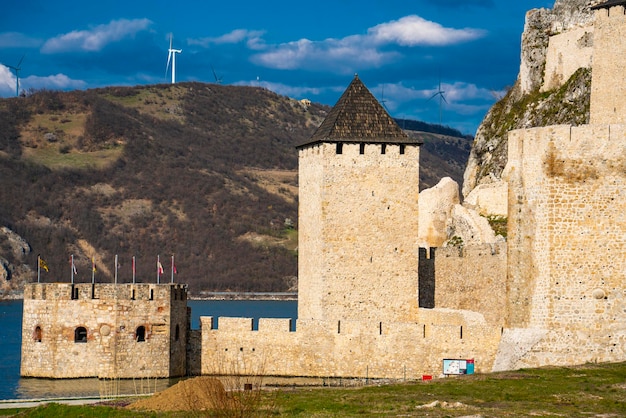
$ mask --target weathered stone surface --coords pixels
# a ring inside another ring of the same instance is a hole
[[[501,180],[493,183],[483,184],[476,186],[464,200],[463,205],[478,212],[481,215],[486,216],[493,215],[506,217],[508,212],[508,186],[506,182]]]
[[[435,187],[421,191],[419,199],[419,228],[418,243],[421,248],[441,247],[448,238],[448,224],[451,217],[454,206],[460,203],[458,183],[448,177],[444,177]]]

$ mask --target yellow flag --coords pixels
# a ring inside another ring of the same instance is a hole
[[[95,272],[97,271],[94,257],[92,257],[92,271]]]
[[[39,258],[39,264],[40,268],[44,269],[47,272],[49,272],[49,269],[47,263],[41,258]]]

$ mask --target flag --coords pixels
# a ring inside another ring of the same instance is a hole
[[[71,258],[71,265],[73,274],[76,275],[77,273],[77,272],[74,262],[73,255]]]
[[[92,257],[92,271],[95,272],[97,271],[94,257]]]
[[[162,264],[158,260],[157,265],[158,273],[159,275],[163,275],[164,271]]]
[[[46,262],[41,258],[39,258],[39,264],[40,268],[46,271],[47,272],[49,272],[49,268]]]

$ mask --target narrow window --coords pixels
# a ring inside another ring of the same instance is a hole
[[[336,146],[336,154],[342,154],[343,148],[343,144],[341,143],[337,143]]]
[[[460,326],[460,339],[463,339],[463,326]]]
[[[383,333],[383,327],[382,322],[379,322],[379,335],[382,335]]]
[[[381,144],[381,154],[384,154],[382,155],[386,154],[386,145],[388,144]]]
[[[399,147],[399,151],[400,155],[404,155],[405,153],[405,145],[403,144],[402,143]]]
[[[150,289],[150,300],[153,300],[154,298],[154,290],[152,289]]]
[[[180,329],[178,324],[177,323],[175,330],[175,341],[179,341],[180,335]]]
[[[75,343],[86,343],[87,341],[87,331],[85,327],[77,327],[75,330],[75,335],[74,339]]]
[[[363,155],[365,150],[365,144],[363,143],[361,143],[359,147],[359,154]]]
[[[338,321],[337,331],[339,335],[341,331],[341,323],[342,322]]]
[[[41,342],[42,340],[42,330],[40,326],[37,326],[34,331],[33,338],[36,342]]]
[[[77,288],[72,285],[71,292],[71,299],[74,300],[78,299],[78,293],[79,295],[78,288]]]
[[[138,342],[144,342],[145,340],[145,328],[144,326],[140,326],[136,328],[135,340]]]
[[[131,296],[131,300],[135,300],[135,289],[132,289]]]

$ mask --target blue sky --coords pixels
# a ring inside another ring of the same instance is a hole
[[[260,86],[290,97],[333,105],[356,73],[393,116],[444,124],[472,135],[488,109],[516,79],[519,68],[520,42],[526,12],[532,8],[552,7],[555,0],[336,0],[298,1],[272,0],[188,1],[136,0],[96,2],[69,0],[19,0],[5,4],[0,15],[0,64],[0,97],[15,96],[16,85],[15,68],[20,61],[20,89],[83,89],[116,85],[143,85],[169,82],[171,75],[165,73],[171,34],[175,49],[183,49],[176,57],[176,80],[242,85]],[[440,105],[439,97],[429,100],[438,90],[439,82],[447,102]]]

